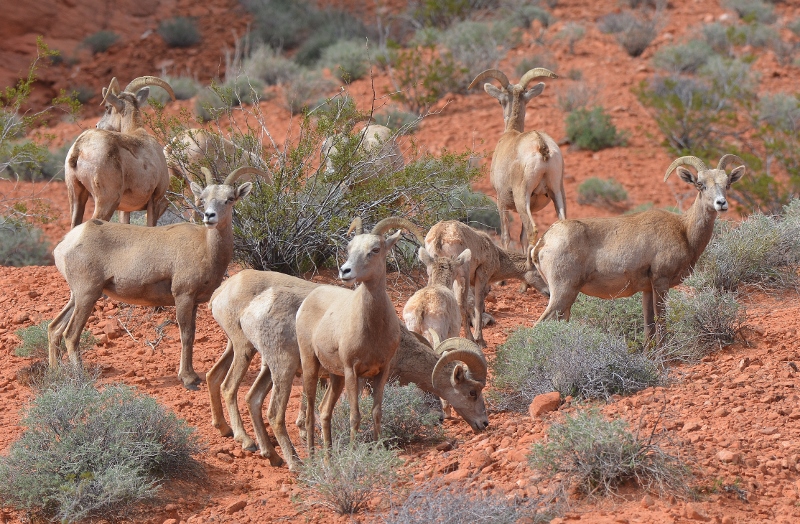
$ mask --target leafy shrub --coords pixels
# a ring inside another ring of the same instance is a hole
[[[627,343],[622,338],[604,333],[598,329],[575,322],[548,321],[539,323],[535,328],[520,328],[511,333],[506,342],[498,347],[497,356],[493,366],[495,379],[496,399],[500,408],[524,412],[536,395],[553,391],[583,399],[601,398],[606,399],[615,394],[628,394],[659,383],[662,379],[657,362],[640,353],[631,355]]]
[[[319,72],[302,69],[289,78],[284,85],[283,101],[286,108],[290,110],[292,114],[298,114],[310,108],[312,104],[317,102],[333,87],[333,83],[329,80],[324,78]]]
[[[582,109],[586,109],[589,105],[593,105],[597,96],[597,88],[589,87],[584,81],[570,85],[566,90],[557,94],[557,102],[561,110],[567,113]]]
[[[218,88],[218,92],[223,102],[227,103],[230,107],[236,107],[242,104],[254,104],[259,101],[263,93],[264,85],[257,79],[252,79],[242,75],[228,80]]]
[[[244,74],[248,77],[257,79],[267,85],[274,85],[286,82],[293,78],[299,72],[300,68],[297,63],[285,57],[268,46],[263,45],[256,48],[244,62],[243,67]]]
[[[365,508],[370,499],[383,493],[390,489],[396,478],[396,469],[401,463],[395,451],[386,447],[383,442],[369,443],[355,442],[351,444],[344,442],[337,442],[331,451],[330,458],[325,459],[323,453],[318,452],[312,457],[303,462],[297,479],[311,491],[305,497],[305,504],[322,506],[333,510],[340,514],[354,514]]]
[[[451,53],[435,54],[433,48],[399,49],[394,68],[390,70],[390,76],[396,91],[392,98],[406,105],[409,110],[422,116],[446,93],[458,91],[463,83],[464,72],[456,63]],[[433,55],[430,59],[425,55]]]
[[[52,262],[49,245],[40,229],[34,227],[22,220],[8,216],[0,216],[0,265],[18,267],[33,265],[48,265]]]
[[[704,65],[714,52],[711,46],[703,40],[691,40],[683,44],[662,47],[653,57],[653,61],[656,66],[667,70],[672,73],[694,73]]]
[[[310,2],[303,0],[245,0],[241,3],[253,14],[253,27],[250,34],[256,42],[263,42],[277,49],[285,48],[289,49],[294,48],[306,39],[319,19],[318,11]]]
[[[448,27],[458,21],[467,19],[474,10],[495,6],[496,2],[492,0],[420,0],[413,4],[410,10],[410,15],[420,26]]]
[[[89,48],[93,55],[94,54],[104,52],[110,48],[115,43],[119,40],[119,35],[112,31],[106,30],[102,30],[84,38],[83,45]]]
[[[190,47],[200,42],[201,36],[195,19],[190,17],[177,16],[160,22],[158,28],[158,33],[169,47]]]
[[[170,77],[168,76],[164,78],[172,88],[177,100],[187,100],[192,98],[200,91],[202,87],[198,81],[190,77],[183,76],[179,77]],[[157,86],[150,86],[150,97],[155,99],[159,103],[163,105],[171,100],[168,93],[163,89]]]
[[[72,96],[79,102],[84,105],[90,101],[97,93],[89,86],[80,84],[71,88]]]
[[[195,102],[195,112],[199,120],[203,122],[207,122],[215,119],[224,112],[226,108],[230,106],[224,102],[217,89],[212,85],[200,91]]]
[[[474,192],[465,187],[454,191],[449,201],[449,205],[456,214],[455,218],[469,225],[474,228],[492,231],[496,233],[500,233],[500,216],[495,202],[486,195],[480,192]]]
[[[131,505],[154,496],[165,478],[181,478],[199,473],[200,467],[192,457],[201,450],[194,430],[156,403],[155,399],[138,393],[134,389],[121,385],[110,385],[99,391],[89,377],[74,372],[46,382],[25,412],[21,423],[27,428],[19,440],[11,445],[8,455],[0,459],[0,475],[5,480],[0,485],[0,497],[7,504],[50,520],[73,522],[95,517],[111,518],[123,515]]]
[[[725,55],[729,55],[732,53],[733,43],[731,39],[734,28],[726,26],[718,22],[701,25],[701,33],[704,40],[710,46],[714,52]]]
[[[577,200],[579,204],[586,205],[597,205],[609,207],[617,207],[623,204],[627,201],[628,196],[626,191],[620,183],[613,179],[602,179],[595,177],[591,177],[579,185]]]
[[[735,41],[740,41],[745,45],[759,48],[768,46],[773,42],[780,39],[778,32],[772,27],[757,22],[753,22],[743,26],[734,28],[732,38]]]
[[[503,0],[501,3],[504,19],[523,29],[528,29],[534,21],[538,21],[544,29],[555,23],[555,17],[540,5],[541,2],[532,2],[528,0]]]
[[[631,480],[646,490],[655,490],[661,493],[687,491],[687,470],[678,457],[671,455],[656,442],[656,436],[652,433],[646,438],[640,437],[639,431],[631,432],[625,420],[608,421],[596,409],[567,416],[563,422],[555,423],[548,428],[548,442],[544,444],[534,443],[530,457],[531,466],[544,472],[549,478],[559,476],[568,487],[575,488],[588,495],[615,495],[619,486]]]
[[[800,17],[792,20],[788,22],[786,26],[795,36],[799,36],[800,38]]]
[[[748,22],[756,21],[769,24],[775,22],[777,18],[772,5],[761,0],[725,0],[724,5],[729,8],[734,10],[740,18]]]
[[[55,179],[63,179],[65,160],[72,143],[71,141],[54,150],[43,149],[40,154],[39,158],[34,162],[28,161],[7,165],[7,173],[12,177],[18,180],[33,181],[49,181]],[[31,141],[23,140],[22,144],[29,144],[33,147],[39,147]],[[0,164],[4,163],[0,158]]]
[[[633,16],[630,23],[626,27],[616,34],[616,38],[625,51],[632,57],[636,57],[640,56],[656,37],[658,32],[655,20],[641,20]]]
[[[524,56],[516,65],[515,70],[516,74],[521,77],[526,72],[531,69],[538,67],[543,67],[556,72],[558,68],[558,64],[552,53],[548,51]]]
[[[456,63],[460,66],[462,77],[459,83],[460,89],[464,90],[479,73],[487,69],[495,68],[505,55],[508,48],[513,47],[518,39],[518,34],[505,24],[497,22],[493,24],[471,21],[462,21],[451,26],[441,35],[441,42],[449,51]]]
[[[569,53],[575,55],[574,45],[584,37],[585,33],[585,28],[577,23],[571,22],[566,24],[562,30],[558,33],[557,37],[566,40],[568,44]]]
[[[37,325],[19,329],[15,333],[22,341],[22,345],[14,349],[14,354],[19,357],[42,358],[46,358],[48,354],[48,334],[47,330],[50,322],[46,320]],[[97,341],[89,330],[84,330],[81,335],[79,342],[79,350],[81,353],[92,349]],[[62,349],[67,349],[62,340]]]
[[[334,75],[340,80],[347,83],[362,78],[369,71],[369,65],[367,51],[364,44],[353,40],[341,40],[326,48],[322,51],[321,62],[329,67]]]
[[[616,34],[621,33],[631,26],[635,23],[635,16],[629,11],[624,11],[617,13],[610,13],[601,17],[598,21],[598,29],[605,34]]]
[[[581,149],[588,149],[594,151],[625,144],[626,140],[625,136],[619,133],[602,107],[596,106],[592,110],[578,109],[568,115],[566,119],[566,132],[570,143]]]
[[[374,40],[370,30],[358,19],[345,11],[333,10],[319,11],[318,16],[319,20],[310,35],[300,46],[294,56],[294,60],[302,66],[312,66],[317,64],[321,57],[324,49],[343,40],[353,40],[361,42]]]
[[[622,297],[609,300],[585,295],[581,293],[578,296],[571,309],[570,321],[575,321],[592,327],[602,332],[625,340],[629,348],[636,350],[645,345],[642,303],[642,294],[638,293],[630,297]]]
[[[373,121],[377,124],[384,125],[390,129],[395,133],[402,135],[413,134],[417,129],[421,120],[419,116],[413,113],[390,107],[387,111],[374,114]]]

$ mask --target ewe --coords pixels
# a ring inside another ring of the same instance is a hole
[[[78,346],[80,335],[92,311],[93,305],[102,294],[132,304],[152,306],[176,306],[177,320],[181,335],[182,350],[178,375],[186,388],[193,388],[200,379],[193,369],[192,358],[197,304],[207,301],[222,280],[233,254],[233,237],[232,214],[235,203],[248,194],[252,186],[249,182],[235,188],[235,179],[246,174],[264,174],[254,168],[244,167],[231,173],[221,185],[212,185],[211,172],[204,170],[209,186],[204,189],[195,183],[190,184],[192,191],[204,205],[203,225],[181,223],[150,228],[92,220],[71,230],[54,249],[55,265],[68,282],[71,292],[69,302],[48,327],[50,366],[57,366],[59,358],[59,348],[63,334],[70,359],[75,364],[80,364]]]

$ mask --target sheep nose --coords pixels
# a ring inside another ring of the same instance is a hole
[[[490,421],[486,420],[483,422],[484,428],[488,428],[489,424],[489,422]]]
[[[716,204],[719,209],[727,209],[728,203],[727,205],[727,200],[724,198],[717,198],[716,200]]]
[[[206,211],[204,214],[206,222],[212,219],[216,216],[216,213],[212,211]]]
[[[351,268],[342,266],[339,270],[339,278],[342,279],[346,278],[351,272]]]

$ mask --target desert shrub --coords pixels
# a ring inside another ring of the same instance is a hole
[[[658,363],[642,353],[631,353],[625,340],[592,327],[575,322],[548,321],[541,322],[534,328],[520,328],[511,333],[506,342],[498,347],[496,360],[493,365],[494,374],[495,400],[499,408],[524,412],[536,395],[553,391],[583,399],[601,398],[606,399],[615,394],[628,394],[659,383],[662,379]]]
[[[589,410],[566,416],[564,421],[552,424],[548,430],[548,443],[534,443],[530,457],[531,466],[542,471],[550,478],[558,476],[570,489],[576,489],[588,495],[611,495],[616,493],[619,486],[631,480],[644,490],[654,490],[660,493],[687,492],[687,469],[678,457],[670,454],[658,444],[658,436],[651,432],[645,435],[629,430],[627,422],[621,419],[608,422],[598,410]]]
[[[498,22],[491,24],[473,21],[463,21],[453,25],[443,32],[440,41],[449,51],[454,60],[460,67],[462,76],[459,82],[460,89],[464,90],[479,73],[487,69],[495,68],[505,55],[508,48],[513,47],[518,40],[518,33],[505,24]]]
[[[73,142],[68,142],[54,150],[43,149],[39,152],[37,161],[26,161],[7,165],[6,170],[9,177],[19,180],[32,181],[47,181],[55,179],[63,179],[65,162],[66,156]],[[31,147],[39,147],[34,143],[27,140],[23,140],[16,145],[30,144]],[[4,162],[0,159],[0,165]]]
[[[484,492],[470,487],[466,484],[454,483],[447,487],[433,481],[414,487],[403,503],[388,515],[383,522],[387,524],[456,524],[468,522],[484,524],[514,524],[518,522],[533,522],[538,523],[549,522],[555,515],[552,508],[540,506],[536,501],[528,500],[523,502],[516,499],[511,500],[502,493],[490,491]]]
[[[776,21],[777,17],[774,11],[774,6],[761,0],[725,0],[724,5],[729,8],[735,11],[740,18],[747,22],[756,21],[762,23],[770,24]]]
[[[635,16],[629,11],[623,11],[618,13],[610,13],[600,18],[597,23],[600,31],[606,34],[617,34],[622,32],[635,23]]]
[[[164,78],[170,85],[173,89],[177,100],[187,100],[192,98],[200,91],[202,87],[198,81],[190,77],[183,76],[179,77],[172,77],[168,76]],[[163,89],[157,86],[150,86],[150,98],[154,99],[159,103],[163,105],[171,100],[169,94]]]
[[[18,267],[33,265],[47,265],[52,263],[49,245],[41,230],[18,218],[10,216],[0,216],[0,265]]]
[[[357,18],[345,11],[335,10],[325,10],[318,13],[319,20],[310,35],[299,47],[293,58],[298,64],[306,66],[312,66],[317,64],[321,57],[324,49],[343,40],[354,40],[363,43],[368,40],[375,40],[371,31]]]
[[[445,93],[458,91],[463,83],[464,72],[450,53],[435,53],[433,47],[421,48],[414,48],[398,50],[394,68],[390,69],[390,77],[396,92],[392,98],[405,105],[408,110],[419,115],[424,115]]]
[[[409,14],[416,22],[418,26],[448,27],[457,22],[468,18],[475,10],[496,7],[497,2],[494,0],[420,0],[411,4]]]
[[[335,442],[328,460],[321,451],[304,461],[298,473],[298,481],[309,489],[304,498],[305,503],[312,506],[319,505],[330,509],[340,514],[354,514],[365,508],[369,500],[390,490],[397,476],[396,469],[401,463],[395,450],[387,448],[384,442],[367,443],[357,442],[350,444],[344,442]]]
[[[538,21],[544,29],[555,23],[555,18],[551,13],[541,6],[541,2],[532,2],[528,0],[502,0],[501,5],[502,9],[501,13],[504,19],[522,29],[529,29],[531,25],[534,21]]]
[[[467,188],[459,188],[451,194],[449,201],[449,205],[453,210],[455,214],[455,218],[475,228],[500,233],[500,216],[495,202],[484,193],[471,191]]]
[[[158,33],[169,47],[190,47],[200,42],[201,36],[195,19],[190,17],[177,16],[160,22],[158,28]]]
[[[645,345],[642,303],[642,294],[638,293],[630,297],[622,297],[609,300],[585,295],[581,293],[573,304],[571,310],[570,321],[575,321],[592,327],[604,333],[622,338],[632,350],[637,350]]]
[[[73,97],[79,102],[84,105],[90,101],[97,93],[89,86],[80,84],[75,86],[70,89]]]
[[[394,132],[400,135],[407,135],[412,134],[417,130],[421,120],[419,116],[413,113],[399,109],[391,108],[383,112],[374,114],[373,121],[377,124],[386,126]]]
[[[577,110],[585,109],[589,106],[594,104],[597,97],[597,89],[583,82],[579,82],[571,85],[564,91],[557,94],[557,102],[560,109],[566,113],[570,113]]]
[[[326,48],[322,52],[321,59],[321,63],[326,65],[338,79],[345,82],[350,82],[362,78],[369,70],[369,66],[367,50],[364,43],[352,40],[341,40]]]
[[[90,49],[93,54],[104,52],[119,40],[119,35],[113,31],[103,30],[83,38],[82,44]]]
[[[570,143],[581,149],[588,149],[594,151],[625,144],[626,140],[625,136],[617,131],[616,127],[612,124],[610,118],[601,106],[596,106],[590,110],[586,109],[577,109],[566,116],[566,132]]]
[[[525,56],[519,61],[515,67],[515,73],[521,77],[526,72],[534,68],[543,67],[556,72],[558,68],[558,64],[552,53],[548,51],[540,52]]]
[[[217,87],[217,91],[222,101],[230,107],[236,107],[243,104],[256,104],[261,98],[264,87],[260,80],[241,75],[234,78],[227,79],[225,83]]]
[[[705,42],[711,47],[714,52],[725,55],[729,55],[732,53],[733,43],[731,39],[733,28],[722,24],[718,22],[707,24],[702,24],[700,31]]]
[[[244,62],[243,67],[244,74],[248,77],[257,79],[267,85],[274,85],[283,83],[288,81],[298,74],[300,67],[297,63],[285,57],[279,52],[266,45],[262,45],[255,49]]]
[[[795,36],[799,36],[800,38],[800,17],[794,19],[787,22],[786,26]]]
[[[50,322],[46,320],[37,325],[19,329],[15,333],[22,341],[21,345],[14,349],[14,354],[19,357],[40,358],[46,358],[48,354],[48,334],[47,330]],[[84,330],[81,335],[79,342],[79,351],[84,352],[93,348],[97,341],[89,330]],[[62,349],[66,351],[66,347],[62,340]]]
[[[585,29],[582,25],[569,21],[557,35],[558,38],[566,40],[570,54],[575,54],[574,45],[584,37]]]
[[[297,73],[288,78],[284,85],[283,98],[283,105],[293,114],[301,113],[305,110],[309,109],[312,105],[320,101],[333,86],[333,82],[325,78],[318,72],[305,69],[300,69]]]
[[[658,34],[656,20],[647,20],[631,17],[629,24],[620,31],[616,33],[616,38],[625,51],[632,57],[639,57],[652,42]]]
[[[195,113],[201,122],[207,122],[215,119],[224,112],[229,105],[225,103],[213,85],[200,91],[195,102]]]
[[[672,73],[694,73],[707,62],[709,58],[713,55],[714,51],[710,45],[704,41],[700,40],[691,40],[683,44],[678,44],[661,48],[653,57],[653,61],[656,66]]]
[[[578,192],[577,203],[584,205],[596,205],[610,207],[614,208],[624,204],[627,200],[628,196],[626,191],[620,183],[613,179],[601,179],[597,177],[591,177],[579,185]]]
[[[265,43],[277,49],[285,48],[289,49],[294,48],[306,39],[319,19],[318,10],[310,3],[304,0],[245,0],[241,2],[248,11],[253,14],[253,26],[251,30],[251,35],[254,41]]]
[[[66,373],[57,380],[47,380],[23,414],[22,425],[26,428],[20,439],[11,445],[8,455],[0,459],[0,475],[5,480],[0,485],[0,497],[6,504],[48,519],[69,523],[96,517],[112,518],[123,515],[131,505],[154,496],[166,478],[183,478],[198,474],[201,468],[193,458],[201,449],[196,435],[185,423],[159,405],[155,400],[123,385],[111,385],[98,390],[91,378],[79,373]]]

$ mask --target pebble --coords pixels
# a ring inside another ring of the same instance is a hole
[[[240,500],[226,507],[226,513],[230,515],[242,510],[247,506],[247,500]]]
[[[560,393],[556,392],[551,392],[535,396],[529,407],[529,414],[534,419],[546,413],[557,410],[561,402]]]

